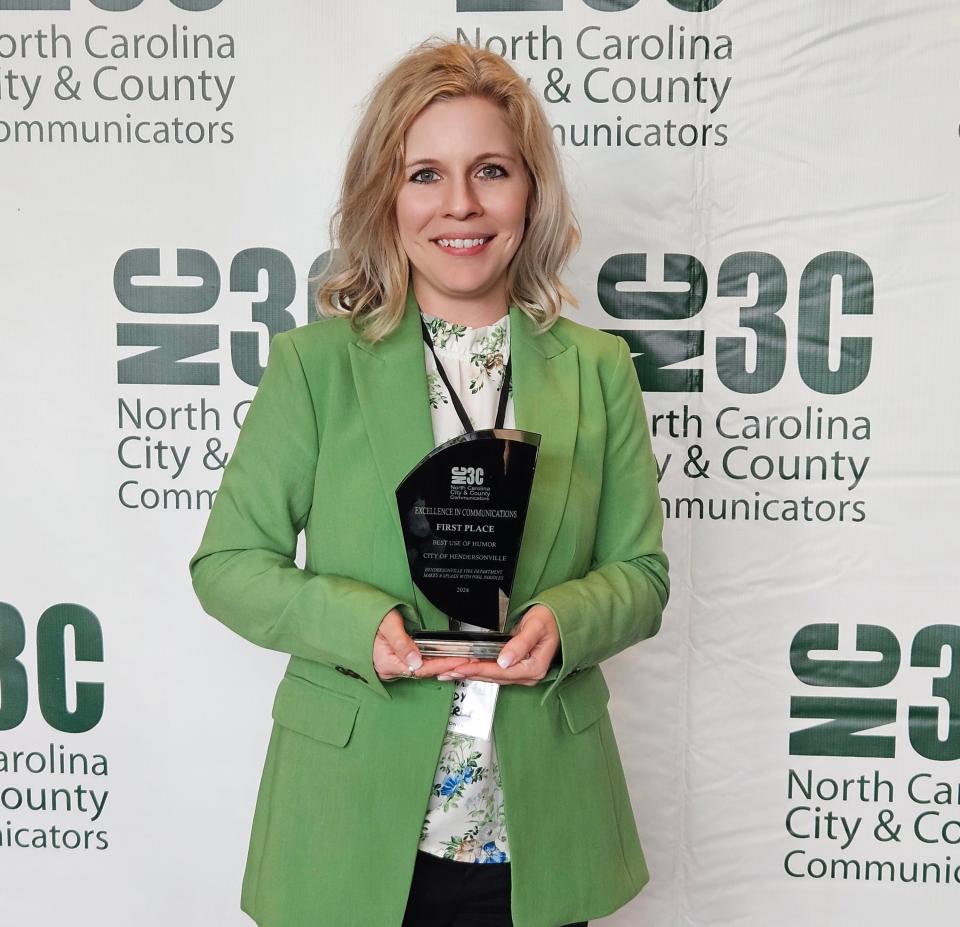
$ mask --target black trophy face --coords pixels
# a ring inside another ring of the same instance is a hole
[[[540,435],[513,429],[490,429],[468,433],[436,447],[408,474],[396,491],[398,505],[412,578],[424,595],[448,617],[495,631],[499,630],[500,595],[510,598],[534,476]]]

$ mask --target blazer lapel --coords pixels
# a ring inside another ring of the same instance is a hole
[[[520,554],[511,597],[511,607],[533,596],[538,589],[567,504],[573,457],[578,432],[580,408],[578,351],[575,345],[566,345],[550,331],[536,336],[534,321],[515,305],[510,306],[512,374],[514,383],[513,397],[516,428],[541,434],[537,464]]]
[[[408,577],[406,554],[395,492],[404,478],[435,445],[434,441],[418,308],[410,286],[408,292],[404,315],[392,333],[373,345],[358,336],[348,347],[359,405],[372,452],[373,460],[393,525],[395,543],[390,548],[403,558],[403,572]],[[424,628],[431,630],[447,629],[450,623],[422,594],[409,578],[409,600],[416,603]],[[364,466],[364,461],[356,461],[355,466]]]
[[[552,332],[534,336],[534,322],[513,304],[509,307],[515,427],[541,434],[536,474],[510,603],[520,603],[535,593],[555,539],[566,503],[579,418],[579,364],[576,346],[563,344]],[[385,339],[371,345],[358,336],[349,346],[352,370],[362,416],[373,453],[374,463],[396,533],[396,550],[406,557],[395,491],[408,472],[435,446],[427,385],[424,350],[416,298],[410,284],[403,316],[396,329]],[[411,579],[410,592],[427,630],[447,629],[448,619],[424,597]]]

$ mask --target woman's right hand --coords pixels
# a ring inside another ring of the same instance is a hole
[[[424,678],[440,675],[472,661],[468,658],[460,657],[440,657],[423,659],[414,641],[406,632],[401,613],[395,608],[389,611],[380,623],[373,647],[373,664],[381,681],[391,681],[401,678]]]

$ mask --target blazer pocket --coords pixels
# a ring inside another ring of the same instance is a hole
[[[610,693],[599,666],[594,665],[569,678],[558,686],[557,693],[567,723],[572,733],[579,733],[601,718],[606,710]]]
[[[313,683],[299,677],[286,675],[280,682],[273,705],[272,717],[280,725],[312,738],[341,748],[348,743],[354,727],[359,707],[359,700]]]

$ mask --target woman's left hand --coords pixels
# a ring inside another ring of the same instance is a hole
[[[513,633],[512,639],[503,648],[497,662],[476,660],[458,667],[456,671],[441,675],[438,679],[472,679],[507,684],[536,685],[544,678],[560,645],[560,635],[553,612],[545,606],[537,604],[528,609]]]

